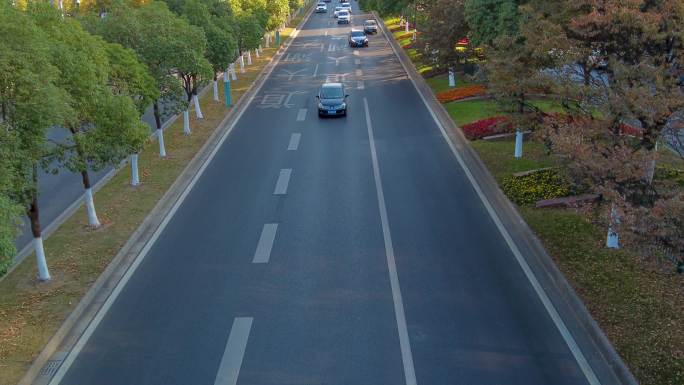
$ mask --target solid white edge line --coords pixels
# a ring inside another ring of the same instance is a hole
[[[369,141],[374,179],[375,183],[384,242],[387,262],[389,272],[392,295],[398,332],[406,385],[416,385],[417,383],[404,308],[403,303],[390,230],[380,172],[367,98],[364,97],[364,105]]]
[[[234,320],[219,367],[214,383],[214,385],[236,385],[246,349],[253,321],[253,317],[237,317]]]
[[[277,223],[268,223],[264,224],[253,258],[252,263],[259,264],[263,264],[269,262],[275,239],[277,233],[278,225]]]
[[[590,385],[599,385],[601,384],[597,377],[565,323],[548,296],[545,292],[515,243],[483,192],[454,145],[443,126],[430,106],[428,102],[420,91],[418,86],[410,75],[408,70],[403,62],[399,60],[407,75],[436,124],[439,128],[442,135],[486,209],[514,256],[524,273],[571,352],[577,363]],[[389,44],[397,57],[400,57],[393,45],[389,41],[389,37],[385,35]]]
[[[319,66],[318,62],[315,66],[315,68],[313,74],[314,79],[317,76],[319,67]]]
[[[215,156],[244,113],[252,103],[254,99],[279,63],[285,51],[289,48],[289,43],[275,60],[272,66],[265,75],[265,80],[254,91],[241,110],[237,111],[237,114],[227,130],[221,137],[218,143],[211,152],[191,181],[179,197],[134,261],[129,267],[107,299],[78,340],[74,346],[69,352],[57,371],[47,385],[58,385],[91,336],[118,296],[149,251],[186,198]],[[291,43],[295,40],[299,33],[300,29],[295,29],[291,37]]]
[[[292,169],[281,169],[278,177],[274,191],[274,195],[284,195],[286,194],[292,172]]]

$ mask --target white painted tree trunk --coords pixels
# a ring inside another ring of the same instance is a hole
[[[241,54],[239,58],[240,72],[244,74],[245,72],[245,67],[244,54]]]
[[[214,80],[213,83],[213,100],[217,102],[221,100],[219,100],[218,88],[218,84],[217,80]]]
[[[189,121],[189,113],[188,109],[187,109],[183,111],[183,131],[185,135],[189,135],[191,133]]]
[[[140,184],[138,168],[138,154],[131,154],[130,156],[131,170],[131,185],[133,186],[137,186]]]
[[[251,50],[248,50],[247,53],[247,65],[252,65],[252,63]]]
[[[455,75],[453,69],[449,69],[448,82],[449,80],[449,87],[454,87],[456,86]]]
[[[47,264],[43,245],[43,241],[42,237],[38,237],[33,239],[34,248],[35,252],[38,271],[38,277],[40,281],[47,281],[51,279],[48,268]]]
[[[157,134],[159,145],[159,153],[161,158],[166,157],[166,153],[164,139],[163,130],[161,129],[157,129]]]
[[[200,105],[199,100],[197,95],[193,95],[193,97],[192,97],[195,109],[197,119],[203,119],[203,114],[202,114]]]
[[[266,48],[269,48],[270,46],[270,33],[267,33],[265,36],[265,44]]]
[[[515,150],[514,154],[515,158],[519,159],[522,157],[523,153],[523,139],[524,135],[522,131],[523,130],[518,129],[516,132],[515,141]]]
[[[93,197],[92,187],[85,190],[85,197],[84,195],[86,205],[89,225],[92,227],[98,227],[101,225],[98,219],[96,212]]]
[[[607,248],[615,249],[619,249],[619,236],[617,232],[614,227],[615,224],[619,224],[619,219],[616,208],[613,205],[611,208],[611,215],[610,220],[611,224],[609,226],[606,243]]]
[[[63,10],[63,0],[59,0],[58,3],[58,8],[59,10]]]
[[[408,19],[405,23],[405,31],[406,33],[410,32],[409,29],[409,24]]]
[[[256,57],[259,58],[260,56],[260,52],[261,54],[262,48],[260,44],[255,51]]]
[[[236,71],[235,68],[235,64],[233,63],[231,63],[229,68],[230,74],[232,78],[233,81],[236,81],[237,79]]]

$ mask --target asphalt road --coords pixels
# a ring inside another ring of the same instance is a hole
[[[82,338],[72,363],[63,367],[51,383],[72,384],[151,384],[330,385],[469,384],[615,384],[605,363],[591,359],[590,371],[599,381],[590,380],[509,249],[383,36],[371,36],[369,48],[351,49],[345,44],[349,26],[337,26],[329,15],[313,14],[222,146],[88,338]],[[346,118],[318,119],[314,94],[319,83],[338,79],[347,85],[349,114]],[[577,348],[588,358],[596,355],[579,335]],[[357,10],[354,24],[364,21]]]

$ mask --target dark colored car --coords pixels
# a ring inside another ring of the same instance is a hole
[[[368,34],[373,34],[377,33],[377,25],[375,20],[366,20],[364,23],[364,32]]]
[[[364,31],[357,30],[353,30],[350,32],[349,39],[349,46],[352,47],[367,47],[368,45],[368,40],[366,35]]]
[[[326,116],[346,116],[347,108],[346,100],[348,96],[345,93],[344,87],[342,83],[324,83],[320,88],[317,96],[319,117]]]

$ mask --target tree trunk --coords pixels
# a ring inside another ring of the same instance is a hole
[[[239,57],[240,72],[244,74],[245,72],[245,66],[244,55],[242,52]]]
[[[38,279],[41,281],[47,281],[51,279],[49,272],[43,247],[42,232],[39,217],[39,209],[36,195],[35,192],[27,211],[27,215],[30,220],[31,229],[33,238],[33,242],[36,258],[38,273]],[[36,167],[34,167],[34,174],[36,171]]]
[[[97,217],[96,211],[94,206],[93,193],[89,178],[89,174],[87,170],[83,170],[85,171],[81,171],[82,179],[85,190],[84,200],[86,205],[89,225],[92,227],[98,227],[101,225]]]
[[[607,238],[606,243],[606,247],[613,249],[619,249],[619,236],[615,227],[620,221],[616,210],[614,204],[611,207],[610,222],[608,230]]]
[[[191,133],[189,122],[189,112],[187,108],[183,112],[183,131],[185,135],[190,135]]]
[[[251,50],[248,50],[247,53],[247,65],[252,65],[252,63]]]
[[[153,107],[156,126],[156,131],[159,144],[159,151],[160,157],[166,157],[166,153],[163,133],[161,121],[159,105],[157,100],[154,101]]]
[[[133,186],[137,186],[140,184],[138,168],[138,154],[131,154],[130,156],[131,170],[131,185]]]
[[[260,44],[255,50],[256,58],[259,58],[260,56],[260,51],[262,48]]]
[[[219,99],[218,87],[217,76],[217,75],[218,74],[214,73],[213,82],[213,100],[217,102],[221,101]]]
[[[455,75],[453,68],[450,67],[448,73],[448,74],[449,87],[453,87],[452,88],[456,86]]]
[[[233,63],[231,63],[229,67],[231,77],[234,82],[235,80],[236,82],[237,78],[235,67],[235,64]]]

